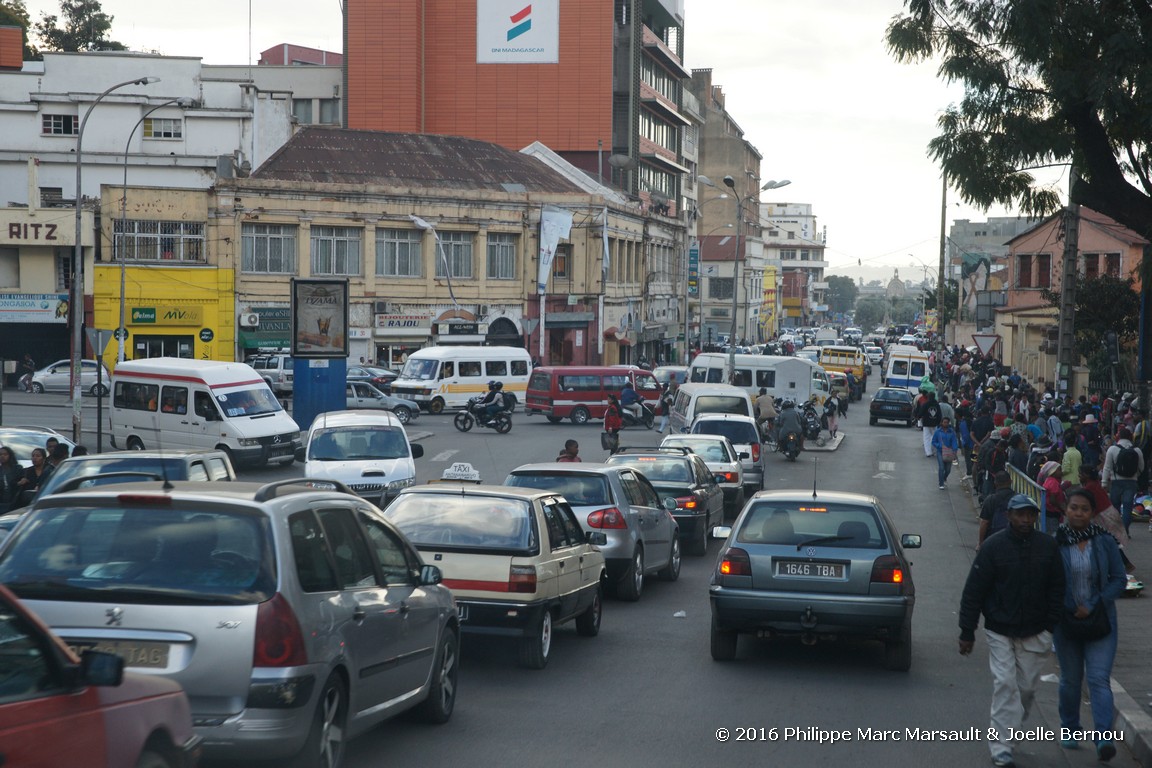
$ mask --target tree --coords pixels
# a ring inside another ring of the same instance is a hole
[[[893,19],[886,32],[887,47],[898,61],[913,62],[936,59],[940,78],[964,84],[962,103],[950,106],[939,119],[940,134],[929,143],[929,154],[941,163],[946,179],[967,202],[985,207],[999,203],[1040,217],[1061,207],[1054,190],[1037,188],[1029,168],[1071,162],[1076,170],[1068,193],[1071,201],[1105,214],[1152,241],[1152,133],[1146,129],[1152,118],[1152,34],[1152,4],[1140,0],[905,0],[905,11]],[[1152,291],[1148,248],[1144,251],[1141,327],[1146,335],[1152,332]],[[1152,345],[1147,345],[1140,379],[1152,378]]]
[[[0,0],[0,26],[17,26],[22,28],[23,52],[23,60],[28,61],[39,58],[38,52],[28,44],[28,32],[31,25],[31,21],[26,7],[25,0]]]
[[[1134,279],[1101,275],[1095,278],[1079,281],[1076,290],[1076,307],[1075,348],[1077,354],[1088,361],[1091,379],[1108,379],[1111,375],[1111,364],[1103,343],[1106,332],[1113,331],[1118,334],[1121,349],[1138,347],[1140,295],[1134,288]],[[1043,291],[1043,297],[1054,307],[1060,307],[1060,292]]]
[[[60,0],[60,8],[63,19],[63,27],[59,26],[60,20],[56,15],[42,14],[41,21],[36,23],[35,30],[43,45],[43,50],[49,51],[70,52],[110,50],[126,50],[126,45],[107,38],[113,18],[104,13],[99,0]]]
[[[944,305],[940,320],[940,327],[942,328],[952,321],[955,316],[958,302],[958,284],[956,280],[946,279],[944,289]],[[924,289],[925,308],[929,310],[937,309],[936,289]]]
[[[857,326],[868,332],[882,324],[890,306],[888,300],[882,296],[867,296],[858,299],[855,306],[854,320]]]
[[[856,299],[858,291],[856,284],[851,278],[840,276],[830,276],[826,279],[828,286],[826,293],[826,299],[830,312],[843,314],[851,311]]]

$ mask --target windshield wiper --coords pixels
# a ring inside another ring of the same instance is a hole
[[[850,536],[840,536],[830,535],[828,536],[822,536],[800,542],[796,546],[797,551],[799,551],[805,546],[819,543],[828,542],[848,540],[855,538]]]

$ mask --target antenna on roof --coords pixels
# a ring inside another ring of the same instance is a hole
[[[818,458],[814,456],[813,459],[813,491],[812,498],[815,500],[817,497],[817,468]]]

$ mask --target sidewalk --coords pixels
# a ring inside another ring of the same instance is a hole
[[[1148,660],[1148,630],[1152,625],[1152,593],[1122,598],[1116,603],[1119,628],[1119,643],[1112,674],[1112,684],[1116,714],[1115,727],[1124,732],[1124,742],[1142,766],[1152,766],[1152,665]],[[1152,533],[1147,522],[1134,521],[1130,529],[1132,542],[1125,552],[1137,568],[1137,576],[1147,584],[1152,578]],[[1056,712],[1057,685],[1050,679],[1041,684],[1036,697]],[[978,515],[979,507],[976,496],[967,482],[958,487],[952,486],[950,492],[965,494],[974,516]],[[975,547],[975,539],[969,545]]]

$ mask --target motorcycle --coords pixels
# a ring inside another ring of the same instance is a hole
[[[482,403],[484,396],[477,396],[470,399],[466,407],[458,412],[454,418],[453,424],[460,432],[468,432],[476,425],[493,428],[500,434],[508,433],[512,426],[511,416],[507,409],[502,410],[489,417],[485,407]]]
[[[642,401],[638,403],[641,409],[641,418],[637,419],[628,409],[622,406],[620,410],[623,428],[631,426],[642,426],[648,429],[652,429],[654,424],[654,412],[647,402]]]
[[[790,461],[795,461],[801,450],[800,437],[796,432],[789,432],[778,442],[777,451],[783,454]]]
[[[822,446],[827,442],[821,435],[822,425],[821,416],[817,414],[815,406],[810,402],[804,404],[803,408],[802,417],[804,439],[815,441],[817,445]]]

